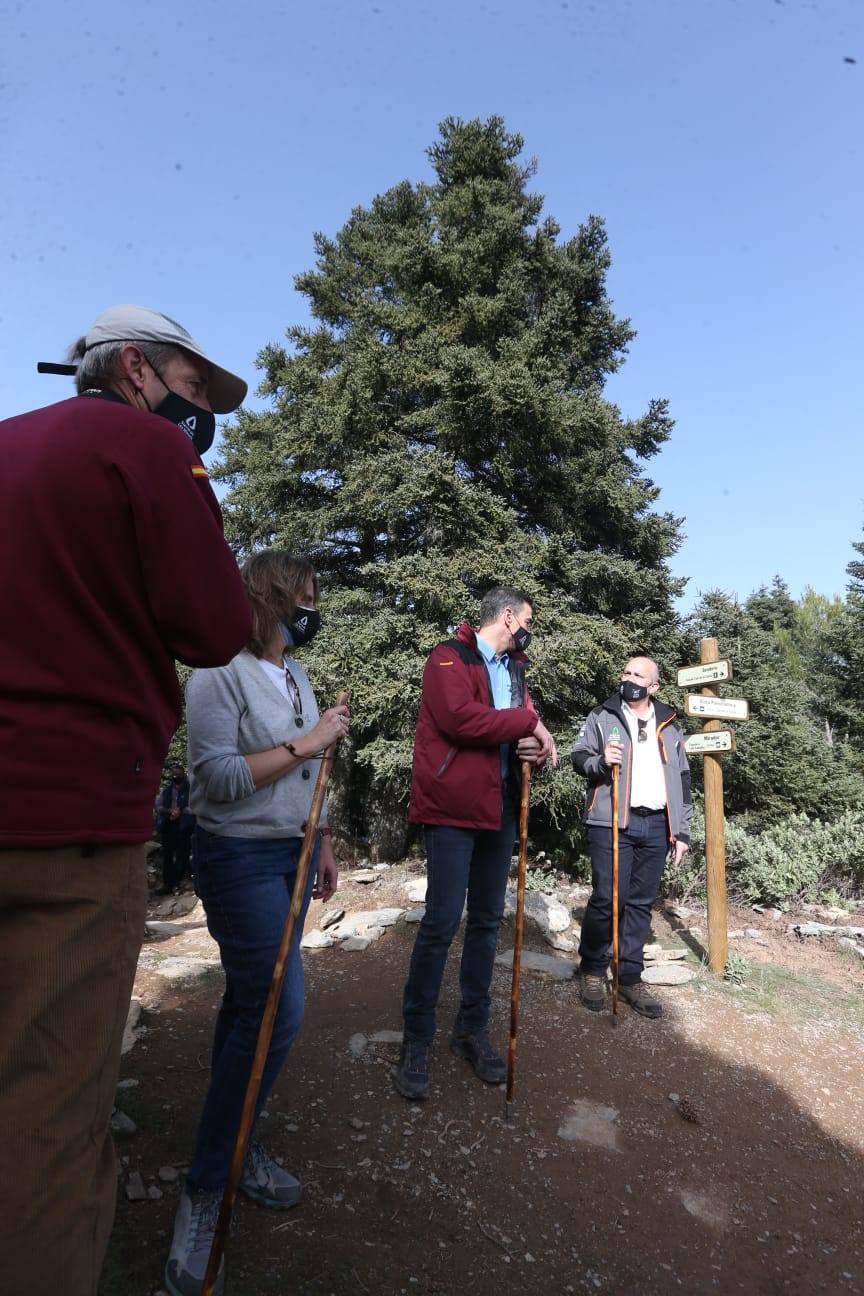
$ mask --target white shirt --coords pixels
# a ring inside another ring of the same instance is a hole
[[[632,749],[630,796],[630,805],[658,810],[665,807],[667,801],[664,768],[657,739],[655,710],[652,704],[646,717],[638,717],[625,702],[621,706],[630,733]],[[645,738],[641,743],[638,739],[640,721],[645,730]]]
[[[266,676],[270,679],[280,692],[288,701],[293,701],[290,695],[284,666],[278,666],[262,658],[256,658],[257,663]]]

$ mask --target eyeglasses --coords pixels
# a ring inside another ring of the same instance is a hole
[[[645,719],[641,719],[637,718],[638,731],[637,738],[637,743],[643,743],[647,741],[647,727],[648,721]]]
[[[303,723],[303,705],[299,688],[289,668],[283,661],[287,691],[295,712],[295,723],[299,728]]]

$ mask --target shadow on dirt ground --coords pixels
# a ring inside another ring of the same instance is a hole
[[[787,1025],[749,1014],[704,980],[665,992],[666,1018],[650,1023],[623,1007],[620,1022],[584,1012],[571,982],[524,977],[514,1122],[505,1124],[503,1089],[485,1087],[446,1048],[446,1032],[459,995],[456,958],[446,970],[431,1101],[410,1106],[393,1091],[390,1072],[399,1047],[371,1037],[400,1029],[399,1002],[414,930],[400,921],[360,956],[335,947],[306,954],[307,1012],[305,1025],[260,1128],[264,1140],[305,1182],[305,1201],[293,1211],[277,1215],[240,1200],[227,1254],[227,1296],[303,1293],[319,1296],[450,1296],[455,1293],[551,1293],[864,1293],[861,1199],[864,1188],[864,1117],[861,1036],[811,1022]],[[184,1167],[206,1085],[211,1031],[222,978],[213,971],[190,987],[171,987],[122,1070],[137,1086],[119,1091],[123,1105],[140,1128],[117,1148],[146,1183],[156,1184],[159,1166]],[[160,1185],[162,1199],[130,1203],[122,1192],[100,1296],[150,1296],[159,1290],[180,1183]],[[494,1033],[503,1046],[509,1018],[509,972],[498,967],[494,985]],[[504,924],[501,946],[512,946],[512,924]]]

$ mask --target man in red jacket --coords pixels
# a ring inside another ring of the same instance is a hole
[[[557,764],[555,742],[535,712],[525,681],[526,649],[530,640],[533,611],[529,597],[512,587],[496,586],[481,601],[479,630],[463,624],[454,638],[436,646],[426,663],[415,739],[409,820],[424,826],[427,861],[426,909],[417,933],[403,999],[404,1040],[394,1082],[398,1091],[412,1102],[429,1094],[429,1056],[435,1029],[435,1011],[450,945],[459,926],[467,894],[467,918],[460,972],[461,1003],[450,1044],[452,1051],[468,1060],[481,1080],[497,1084],[506,1078],[506,1067],[489,1039],[490,985],[516,829],[517,769],[511,758],[514,744],[518,758],[541,766],[549,756]]]
[[[221,515],[199,455],[211,443],[217,414],[236,409],[246,394],[245,382],[213,364],[185,329],[161,314],[138,307],[115,307],[101,315],[73,350],[79,396],[0,423],[0,597],[5,619],[0,644],[0,1000],[0,1291],[18,1296],[94,1296],[114,1213],[116,1174],[109,1127],[124,1027],[144,926],[146,895],[144,844],[151,835],[153,803],[167,749],[182,712],[174,659],[196,666],[224,665],[252,634],[249,609],[235,561],[223,537]]]

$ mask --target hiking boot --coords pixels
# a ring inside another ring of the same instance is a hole
[[[464,1058],[469,1062],[480,1079],[489,1084],[502,1084],[506,1079],[506,1065],[490,1041],[488,1032],[484,1030],[475,1034],[454,1034],[450,1041],[451,1051],[457,1056]]]
[[[171,1249],[165,1270],[165,1285],[172,1296],[201,1296],[212,1242],[222,1198],[222,1192],[191,1194],[184,1191],[178,1205]],[[222,1296],[224,1285],[224,1257],[220,1265],[214,1289],[215,1296]]]
[[[606,1007],[606,981],[604,977],[587,973],[579,972],[579,993],[582,1004],[592,1012],[603,1012]]]
[[[416,1039],[404,1038],[400,1054],[399,1064],[393,1074],[394,1085],[402,1096],[412,1101],[426,1100],[429,1095],[429,1058],[432,1042]]]
[[[239,1188],[245,1195],[270,1208],[287,1209],[297,1204],[302,1196],[301,1183],[270,1157],[259,1142],[252,1141],[248,1149]]]
[[[663,1017],[663,1008],[661,1002],[651,994],[644,983],[638,982],[631,985],[619,985],[619,996],[631,1006],[633,1010],[643,1016],[653,1019]]]

